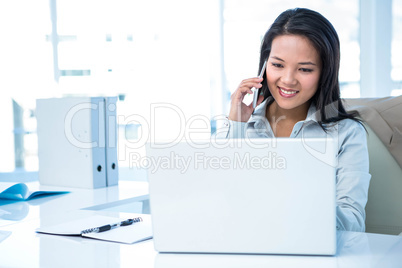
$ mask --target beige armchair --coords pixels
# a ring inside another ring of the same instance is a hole
[[[372,99],[346,99],[345,103],[348,110],[358,110],[365,122],[368,133],[368,144],[370,167],[370,172],[372,176],[369,189],[368,202],[366,206],[366,232],[398,235],[402,233],[402,133],[402,96],[400,97],[392,97]]]

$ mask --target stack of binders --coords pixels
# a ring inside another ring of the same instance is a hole
[[[39,176],[40,183],[44,185],[50,185],[91,189],[110,186],[118,184],[117,138],[116,97],[70,97],[66,98],[38,99],[36,105],[37,128],[38,138]]]

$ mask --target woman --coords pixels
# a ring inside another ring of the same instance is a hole
[[[369,182],[371,177],[368,171],[368,155],[365,130],[360,121],[355,117],[359,114],[346,112],[341,102],[338,78],[340,57],[340,46],[337,34],[330,22],[320,14],[311,10],[300,8],[284,11],[275,21],[265,35],[261,46],[260,59],[260,72],[266,60],[266,70],[262,78],[251,78],[243,80],[231,98],[231,107],[229,115],[229,130],[226,138],[262,138],[285,137],[298,138],[335,136],[338,141],[337,167],[336,172],[337,194],[337,229],[352,231],[365,231],[365,207],[367,200]],[[255,111],[251,105],[243,104],[243,99],[246,94],[251,93],[253,87],[260,89],[260,94]]]

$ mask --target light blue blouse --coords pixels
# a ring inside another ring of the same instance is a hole
[[[337,156],[338,164],[336,171],[337,229],[351,231],[365,231],[365,208],[367,201],[369,184],[371,177],[369,173],[369,162],[366,135],[366,131],[362,125],[355,121],[350,119],[344,119],[330,126],[326,133],[317,122],[317,117],[318,113],[314,105],[311,105],[305,120],[297,122],[294,126],[290,138],[324,138],[331,137],[338,140],[338,152]],[[275,138],[271,126],[265,116],[267,107],[273,100],[271,97],[258,106],[247,123],[228,120],[225,131],[219,133],[227,135],[221,138]]]

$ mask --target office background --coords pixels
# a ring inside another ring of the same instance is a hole
[[[312,0],[296,1],[274,0],[142,0],[17,0],[0,2],[0,91],[0,181],[12,177],[36,179],[38,167],[35,104],[37,98],[92,95],[119,96],[118,113],[123,116],[138,115],[150,124],[150,103],[168,103],[181,111],[188,119],[195,115],[211,119],[211,132],[215,129],[214,116],[226,114],[229,108],[230,95],[237,87],[241,80],[257,74],[260,42],[263,35],[277,16],[287,8],[306,7],[319,11],[333,23],[341,40],[341,65],[340,78],[342,97],[354,98],[363,97],[378,97],[402,94],[402,0]],[[120,122],[119,132],[120,140],[138,140],[143,132],[144,125],[139,122]],[[159,115],[157,122],[166,137],[174,137],[179,122],[172,110]],[[130,164],[119,151],[122,169],[127,168]]]

